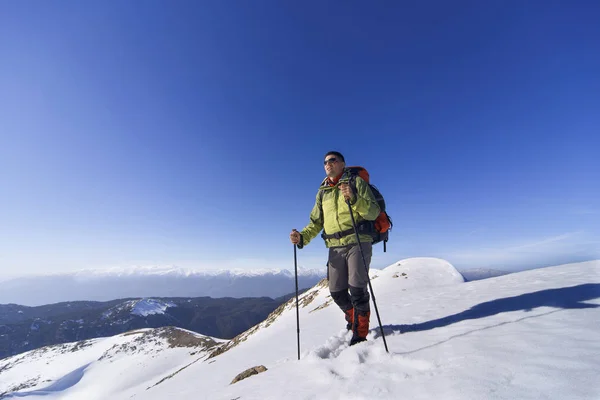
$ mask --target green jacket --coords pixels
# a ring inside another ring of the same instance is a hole
[[[301,232],[302,240],[300,248],[306,245],[324,229],[327,234],[333,234],[351,229],[353,229],[352,220],[350,216],[349,209],[344,197],[338,187],[340,183],[349,183],[349,173],[346,169],[336,186],[329,186],[326,178],[322,183],[316,196],[316,201],[310,214],[310,222]],[[351,205],[357,225],[364,220],[374,221],[380,215],[380,208],[367,182],[357,176],[355,177],[356,192],[351,200]],[[338,239],[334,238],[324,240],[327,247],[339,247],[356,243],[356,234],[351,234]],[[370,235],[359,235],[361,242],[371,243],[372,239]],[[323,191],[322,200],[319,191]]]

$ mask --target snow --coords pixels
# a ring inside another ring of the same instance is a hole
[[[167,308],[172,307],[176,307],[175,303],[158,299],[146,298],[145,299],[135,300],[130,300],[109,309],[102,313],[102,318],[105,319],[113,318],[118,314],[125,310],[127,310],[131,315],[146,316],[156,314],[164,314]]]
[[[137,392],[142,393],[150,386],[195,360],[206,357],[206,351],[182,347],[170,348],[164,338],[152,337],[152,329],[144,329],[107,338],[91,340],[74,352],[75,344],[48,347],[36,350],[0,361],[0,370],[8,364],[17,365],[2,372],[0,380],[0,396],[12,386],[21,382],[38,382],[33,387],[10,394],[5,398],[21,397],[49,399],[61,398],[74,399],[97,399],[116,398],[120,395],[126,398]],[[178,329],[198,337],[204,336],[195,333]]]
[[[131,314],[142,316],[146,316],[154,314],[164,314],[167,308],[177,306],[171,302],[164,302],[159,300],[151,299],[143,299],[136,302],[132,309]]]
[[[119,399],[140,398],[151,400],[170,398],[221,399],[442,399],[600,399],[600,342],[597,338],[600,325],[600,261],[564,265],[516,273],[467,283],[453,266],[443,260],[428,258],[402,260],[384,269],[371,271],[372,283],[389,350],[385,351],[373,305],[369,341],[350,347],[342,314],[332,302],[326,286],[318,285],[300,296],[300,360],[297,360],[296,306],[293,300],[276,318],[267,320],[240,337],[238,343],[227,351],[209,359],[206,352],[192,355],[189,349],[167,349],[159,342],[135,351],[116,353],[112,358],[100,357],[109,350],[131,342],[137,334],[95,340],[82,350],[59,353],[53,349],[37,355],[35,351],[0,361],[0,393],[39,376],[35,384],[6,397],[26,396],[32,399]],[[243,370],[263,364],[267,371],[233,384],[232,379]]]
[[[29,397],[32,395],[48,395],[57,392],[62,392],[76,385],[83,377],[85,371],[90,364],[87,364],[83,366],[78,368],[64,376],[60,378],[54,382],[49,386],[43,389],[38,390],[31,392],[27,392],[21,393],[17,392],[12,395],[15,397]]]

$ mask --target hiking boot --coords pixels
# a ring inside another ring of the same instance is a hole
[[[352,346],[358,343],[363,342],[367,340],[366,338],[362,338],[357,336],[353,336],[351,340],[349,345]]]
[[[349,331],[353,330],[354,310],[353,308],[350,309],[345,311],[345,319],[347,322],[346,329]]]
[[[349,346],[365,341],[369,331],[369,326],[370,312],[359,311],[355,313],[355,317],[357,320],[356,326],[353,331],[354,333]]]

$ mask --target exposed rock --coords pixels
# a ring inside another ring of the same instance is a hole
[[[333,303],[331,296],[328,296],[326,301],[322,304],[310,311],[308,312],[310,313],[323,309],[327,307]]]
[[[174,327],[164,327],[162,328],[156,329],[156,335],[163,338],[167,339],[170,348],[179,347],[198,347],[202,349],[211,349],[219,344],[212,338],[207,336],[197,334]]]
[[[138,330],[123,334],[123,336],[137,336],[128,342],[116,344],[105,352],[99,359],[111,358],[120,353],[126,353],[130,354],[141,353],[159,353],[169,348],[174,348],[183,347],[198,351],[208,351],[217,346],[218,344],[213,338],[187,331],[174,327],[163,327],[161,328]]]
[[[320,282],[307,292],[306,293],[299,302],[299,306],[304,307],[308,306],[320,293],[320,290],[327,287],[328,285],[328,280],[327,278],[323,278]]]
[[[276,309],[262,322],[252,327],[246,331],[238,335],[226,343],[218,345],[215,350],[211,353],[207,359],[211,359],[220,355],[248,339],[248,337],[262,329],[266,328],[276,321],[279,316],[286,310],[291,310],[296,308],[296,298],[292,297],[286,302],[282,304]],[[328,285],[328,281],[325,277],[314,287],[302,294],[299,298],[298,305],[302,307],[305,307],[310,304],[319,293],[320,289],[326,288]]]
[[[0,393],[0,399],[7,395],[11,393],[36,386],[39,382],[40,378],[39,374],[36,378],[32,378],[26,381],[19,384],[16,384],[11,387],[5,392]]]
[[[250,368],[239,374],[232,380],[231,384],[233,384],[244,379],[262,372],[264,372],[268,369],[262,365],[258,366],[257,366]]]

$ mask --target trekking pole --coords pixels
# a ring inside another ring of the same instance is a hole
[[[369,289],[373,298],[374,307],[375,309],[378,321],[384,344],[386,352],[389,353],[389,352],[386,340],[381,321],[376,302],[376,299],[373,290],[369,275],[369,273],[363,252],[357,227],[351,206],[349,200],[345,200],[348,205],[352,223],[356,236],[357,242],[363,263],[366,270],[367,274]]]
[[[295,273],[296,295],[296,304],[297,326],[297,336],[298,360],[300,360],[300,337],[299,316],[299,311],[298,290],[298,282],[297,261],[297,247],[294,243],[294,259]]]

